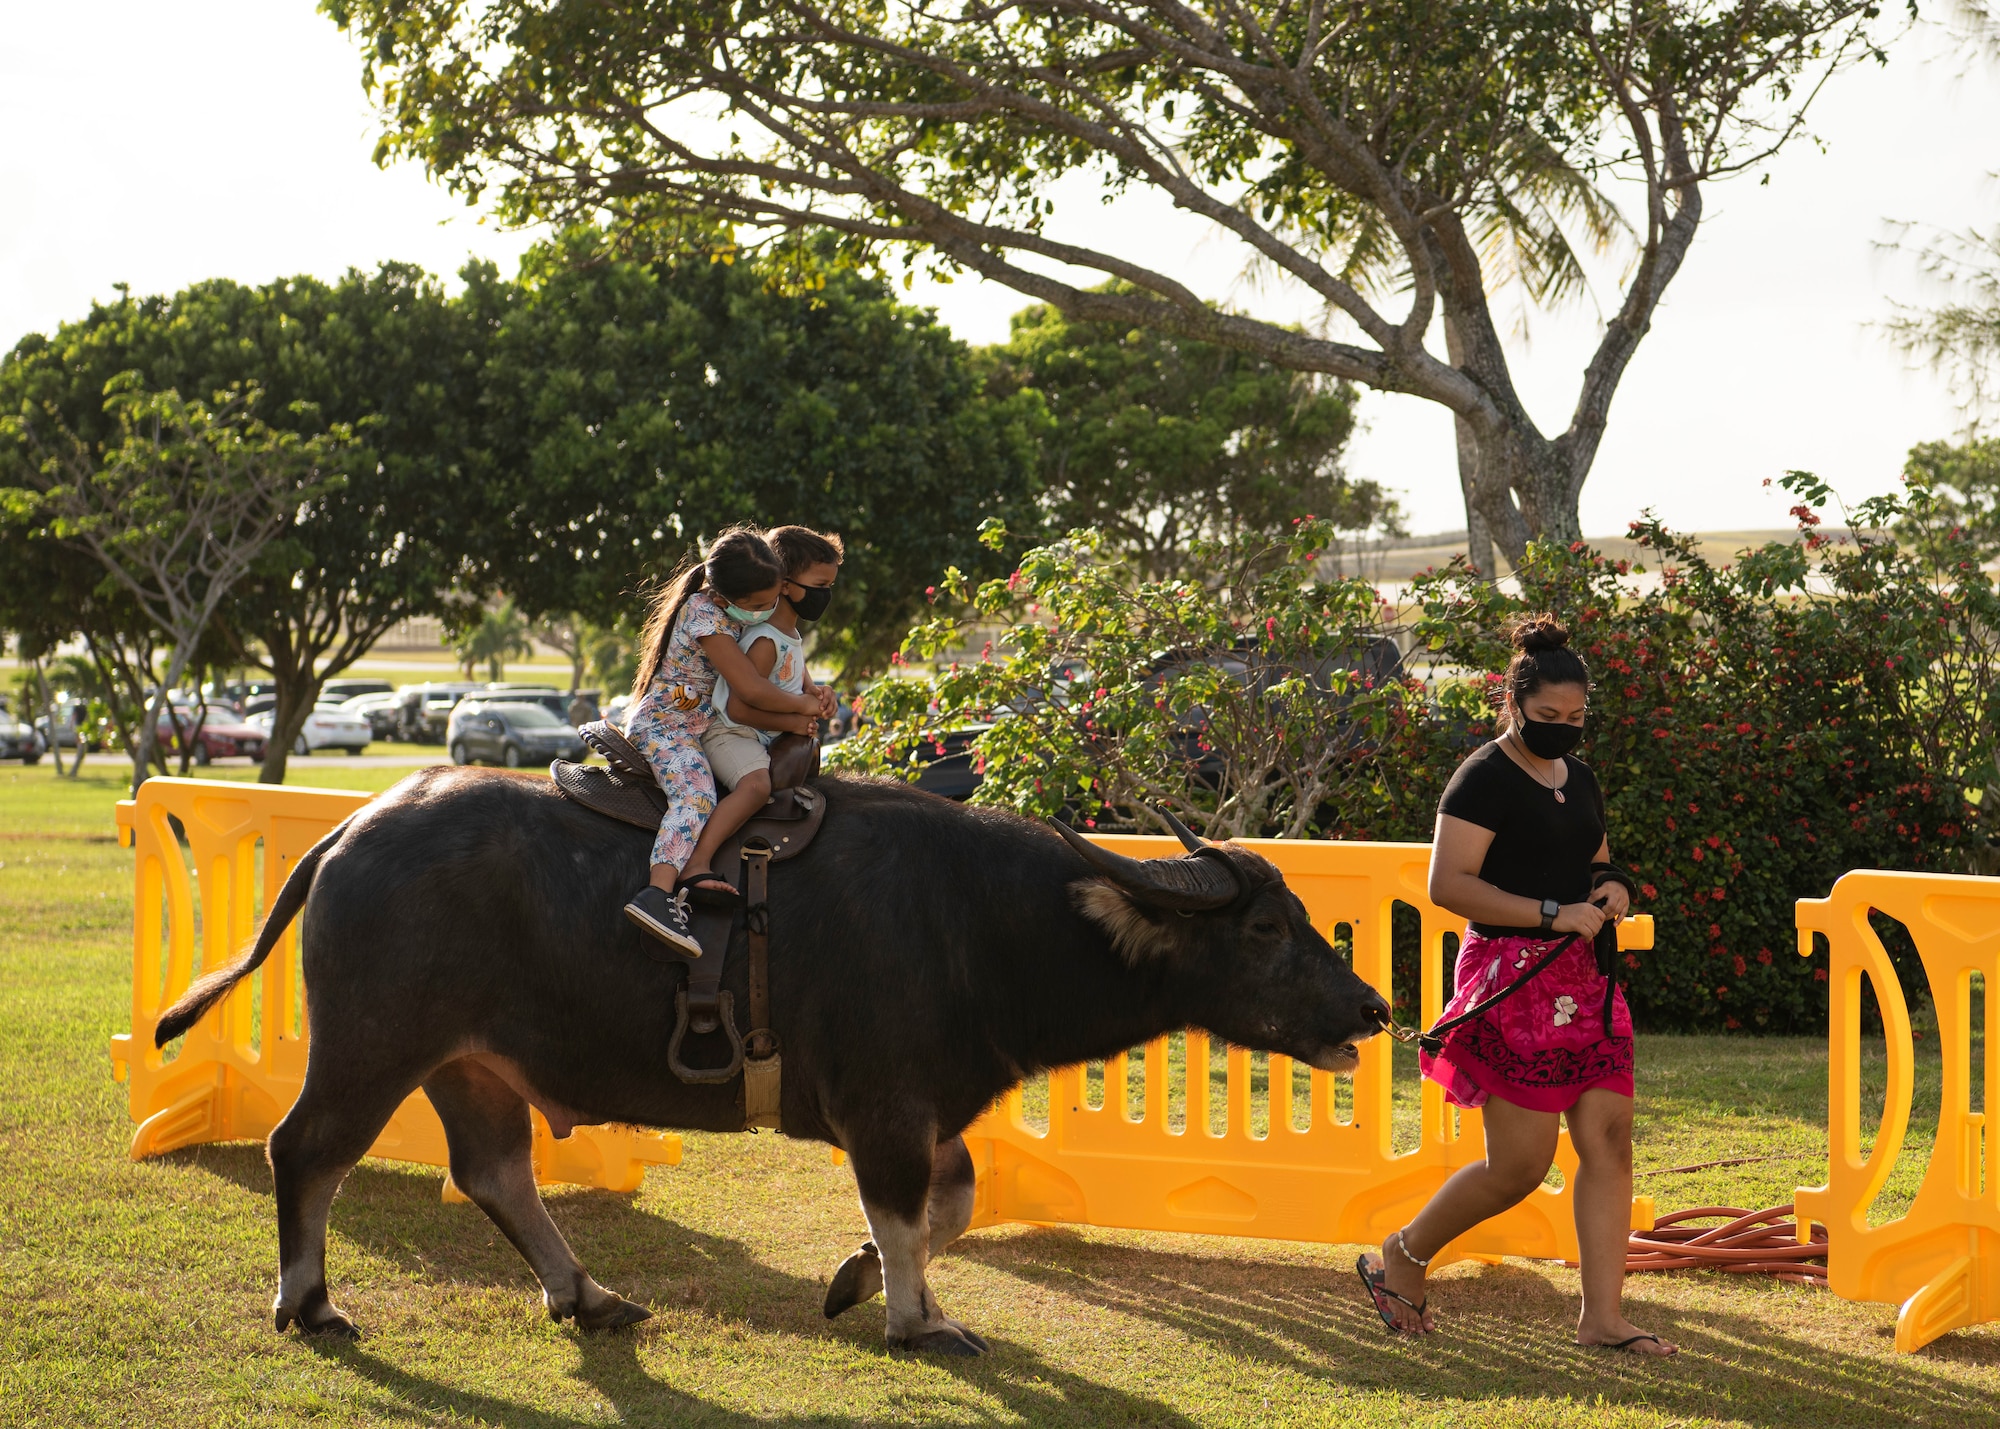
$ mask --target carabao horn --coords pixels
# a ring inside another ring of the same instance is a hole
[[[1226,854],[1206,848],[1176,859],[1138,860],[1103,849],[1053,817],[1049,822],[1092,867],[1139,897],[1142,902],[1173,911],[1193,912],[1220,908],[1234,901],[1242,891],[1240,881]]]

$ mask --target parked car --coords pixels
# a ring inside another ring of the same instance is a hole
[[[202,695],[211,707],[226,706],[239,715],[246,715],[254,710],[253,702],[261,699],[271,702],[275,701],[276,684],[268,680],[249,680],[251,681],[212,682],[202,687]]]
[[[227,707],[175,703],[170,710],[163,710],[156,728],[156,740],[163,751],[179,754],[185,740],[191,749],[193,764],[205,766],[217,758],[244,757],[254,760],[262,759],[268,738],[268,730],[238,719]]]
[[[400,705],[398,696],[392,691],[384,693],[370,693],[358,695],[340,702],[337,708],[368,720],[374,739],[383,740],[394,738],[397,732],[397,721]]]
[[[4,705],[0,705],[0,759],[18,759],[25,765],[37,764],[48,747],[43,735],[35,726],[17,719]]]
[[[390,695],[394,693],[394,686],[386,680],[362,678],[338,678],[324,681],[317,703],[338,705],[357,697],[365,695]]]
[[[559,758],[582,761],[587,751],[576,729],[540,703],[510,698],[463,702],[451,719],[450,755],[454,763],[498,762],[510,768],[543,763]]]
[[[552,690],[543,691],[527,690],[518,692],[508,691],[491,694],[473,694],[465,696],[454,709],[448,725],[448,744],[450,729],[456,726],[462,713],[493,703],[532,704],[545,709],[563,723],[573,723],[567,717],[570,702],[567,697]]]
[[[468,694],[486,691],[485,684],[469,682],[426,682],[402,686],[395,692],[398,698],[397,734],[404,742],[442,744],[446,741],[449,716],[458,701]]]
[[[53,716],[44,713],[33,722],[45,749],[75,749],[81,729],[85,751],[96,752],[107,746],[98,724],[93,724],[90,719],[88,702],[65,692],[56,695]]]
[[[362,752],[374,737],[368,719],[337,708],[317,707],[307,715],[303,726],[293,742],[292,752],[297,755],[307,755],[326,748],[338,748],[352,755]],[[247,722],[265,731],[267,737],[275,722],[275,710],[266,710],[247,718]]]

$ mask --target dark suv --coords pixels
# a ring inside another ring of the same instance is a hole
[[[454,763],[496,762],[510,768],[545,764],[557,758],[581,761],[587,752],[577,730],[541,704],[517,700],[465,700],[453,711],[450,720],[450,754]]]

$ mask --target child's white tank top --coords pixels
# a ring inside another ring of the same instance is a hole
[[[768,678],[772,684],[789,693],[801,693],[806,676],[805,646],[802,637],[787,634],[771,622],[745,628],[738,638],[739,645],[747,654],[757,640],[770,640],[776,647],[776,655]],[[776,737],[774,732],[755,729],[731,720],[727,713],[730,691],[726,680],[718,675],[711,698],[711,707],[717,725],[755,735],[768,745]]]

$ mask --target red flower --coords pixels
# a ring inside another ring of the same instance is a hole
[[[1751,723],[1747,722],[1739,722],[1736,727],[1736,732],[1740,735],[1746,735],[1752,732],[1753,727]]]
[[[1695,861],[1699,862],[1703,860],[1705,856],[1705,852],[1701,847],[1697,846],[1692,850],[1692,856]]]
[[[1718,939],[1721,937],[1721,930],[1718,924],[1711,923],[1709,926],[1708,935],[1711,940]]]
[[[1719,836],[1713,835],[1709,835],[1706,840],[1707,846],[1711,849],[1719,848],[1721,844]]]
[[[1657,898],[1658,894],[1657,888],[1653,885],[1649,883],[1642,883],[1641,888],[1642,895],[1649,900]]]
[[[1740,977],[1746,974],[1747,970],[1747,965],[1744,958],[1739,954],[1733,959],[1733,963],[1735,974]]]
[[[1814,968],[1813,979],[1818,982],[1824,982],[1828,980],[1828,971],[1824,968]]]
[[[1771,964],[1773,957],[1771,950],[1768,948],[1759,949],[1757,956],[1757,961],[1761,964],[1767,966]]]

